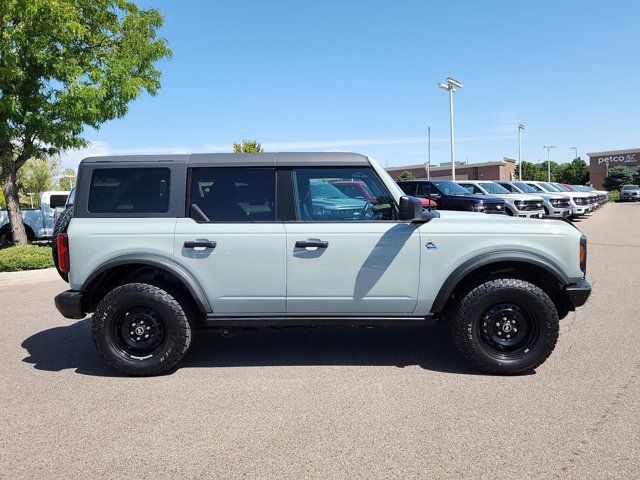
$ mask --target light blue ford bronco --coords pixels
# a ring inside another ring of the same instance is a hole
[[[423,210],[419,199],[405,195],[383,168],[366,156],[347,153],[263,153],[259,154],[206,154],[151,156],[93,157],[81,161],[72,219],[56,238],[59,269],[68,275],[70,289],[55,298],[57,309],[67,318],[79,319],[92,312],[92,336],[99,353],[113,368],[130,375],[156,375],[172,369],[186,353],[198,328],[219,328],[224,334],[233,329],[288,326],[383,325],[450,323],[457,348],[475,367],[490,373],[517,374],[535,369],[549,357],[558,339],[559,320],[587,301],[591,288],[585,279],[587,239],[570,223],[560,220],[540,220],[462,212]],[[360,181],[372,194],[349,200],[339,189],[332,199],[332,184]]]

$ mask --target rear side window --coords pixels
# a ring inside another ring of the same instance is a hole
[[[166,168],[107,168],[93,170],[89,195],[88,209],[90,213],[128,214],[167,213],[169,205],[170,170]]]
[[[190,195],[190,205],[195,204],[204,214],[210,222],[234,222],[275,221],[275,169],[271,168],[196,168],[191,170]]]
[[[67,201],[68,195],[51,195],[49,204],[51,208],[56,208],[65,206],[65,205]]]

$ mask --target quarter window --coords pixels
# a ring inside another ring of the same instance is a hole
[[[191,170],[190,197],[190,205],[196,205],[210,222],[234,222],[275,221],[275,169],[271,168],[196,168]],[[192,207],[191,216],[195,216]]]
[[[88,209],[91,213],[128,214],[163,213],[168,212],[169,202],[170,169],[166,168],[107,168],[93,170],[89,194]]]
[[[298,221],[359,221],[394,220],[394,204],[392,198],[371,168],[344,167],[342,168],[306,168],[294,169],[293,174],[297,217]]]

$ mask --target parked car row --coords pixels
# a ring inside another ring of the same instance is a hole
[[[568,218],[587,214],[598,208],[609,199],[608,192],[595,190],[591,187],[561,184],[553,182],[468,180],[458,181],[416,179],[418,180],[401,181],[397,183],[406,194],[434,200],[438,208],[444,210],[472,211],[493,214],[503,214],[525,218],[561,217]]]

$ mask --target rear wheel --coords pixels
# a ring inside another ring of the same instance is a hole
[[[98,351],[110,366],[119,371],[128,375],[145,376],[162,374],[175,366],[182,358],[190,346],[192,335],[192,328],[184,309],[172,295],[157,286],[139,283],[121,285],[108,293],[99,304],[93,316],[92,325],[92,336]]]
[[[552,352],[557,341],[559,329],[559,317],[553,302],[546,293],[537,286],[523,280],[510,278],[501,278],[482,283],[467,291],[455,307],[452,326],[454,340],[461,353],[477,368],[487,372],[501,374],[516,374],[528,372],[536,368],[546,360]]]

